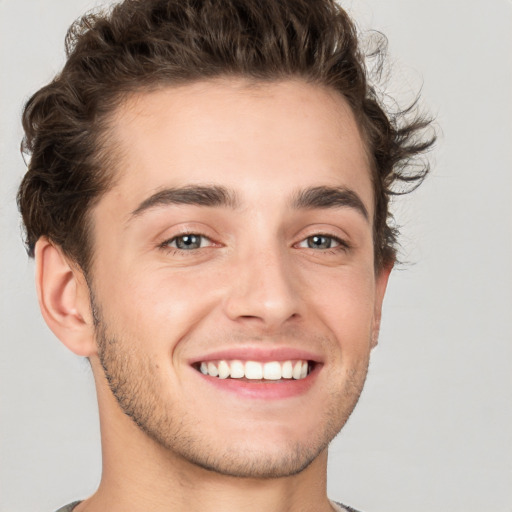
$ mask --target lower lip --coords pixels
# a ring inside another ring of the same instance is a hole
[[[307,377],[298,380],[292,379],[282,379],[278,381],[255,381],[235,379],[222,379],[205,375],[194,369],[198,376],[205,380],[205,381],[221,390],[239,395],[244,398],[267,400],[276,400],[289,398],[298,396],[306,393],[314,383],[320,370],[321,365],[316,364]]]

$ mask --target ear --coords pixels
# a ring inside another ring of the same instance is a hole
[[[44,319],[51,330],[71,351],[78,355],[88,357],[96,353],[96,349],[94,325],[90,305],[89,290],[82,272],[77,266],[70,263],[61,250],[44,237],[37,241],[35,249],[36,275],[36,286],[40,308]]]
[[[394,265],[392,262],[380,269],[376,275],[375,301],[374,310],[374,314],[371,337],[371,348],[373,348],[377,345],[381,322],[382,306],[386,290],[389,277]]]

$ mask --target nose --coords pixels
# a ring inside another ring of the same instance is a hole
[[[296,290],[297,284],[292,267],[286,260],[286,256],[279,249],[255,252],[250,255],[240,256],[231,271],[232,278],[224,305],[225,313],[230,319],[239,323],[250,324],[265,331],[271,331],[277,329],[289,321],[300,317],[300,297]]]

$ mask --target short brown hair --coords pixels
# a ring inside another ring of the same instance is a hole
[[[419,185],[428,171],[428,163],[416,158],[432,146],[435,136],[424,136],[430,122],[407,111],[390,114],[385,112],[368,80],[364,57],[359,45],[356,28],[344,10],[331,0],[126,0],[107,13],[86,15],[71,26],[66,39],[67,61],[61,73],[50,83],[35,93],[26,104],[23,115],[25,134],[21,149],[32,156],[18,193],[18,204],[24,221],[28,254],[33,256],[35,244],[39,237],[46,236],[87,272],[93,251],[89,215],[92,206],[111,185],[114,163],[110,161],[107,143],[108,124],[116,107],[127,94],[168,84],[182,84],[217,77],[242,77],[264,81],[298,78],[330,87],[342,94],[350,105],[360,126],[372,164],[372,176],[375,199],[374,240],[376,269],[396,258],[397,235],[389,211],[389,200],[398,182]]]

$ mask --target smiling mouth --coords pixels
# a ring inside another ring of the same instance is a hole
[[[275,382],[288,380],[301,380],[306,378],[314,369],[315,363],[309,360],[297,360],[275,361],[262,362],[254,361],[228,360],[219,360],[217,361],[204,361],[193,364],[193,367],[204,375],[220,379],[236,379],[248,381],[271,381]]]

